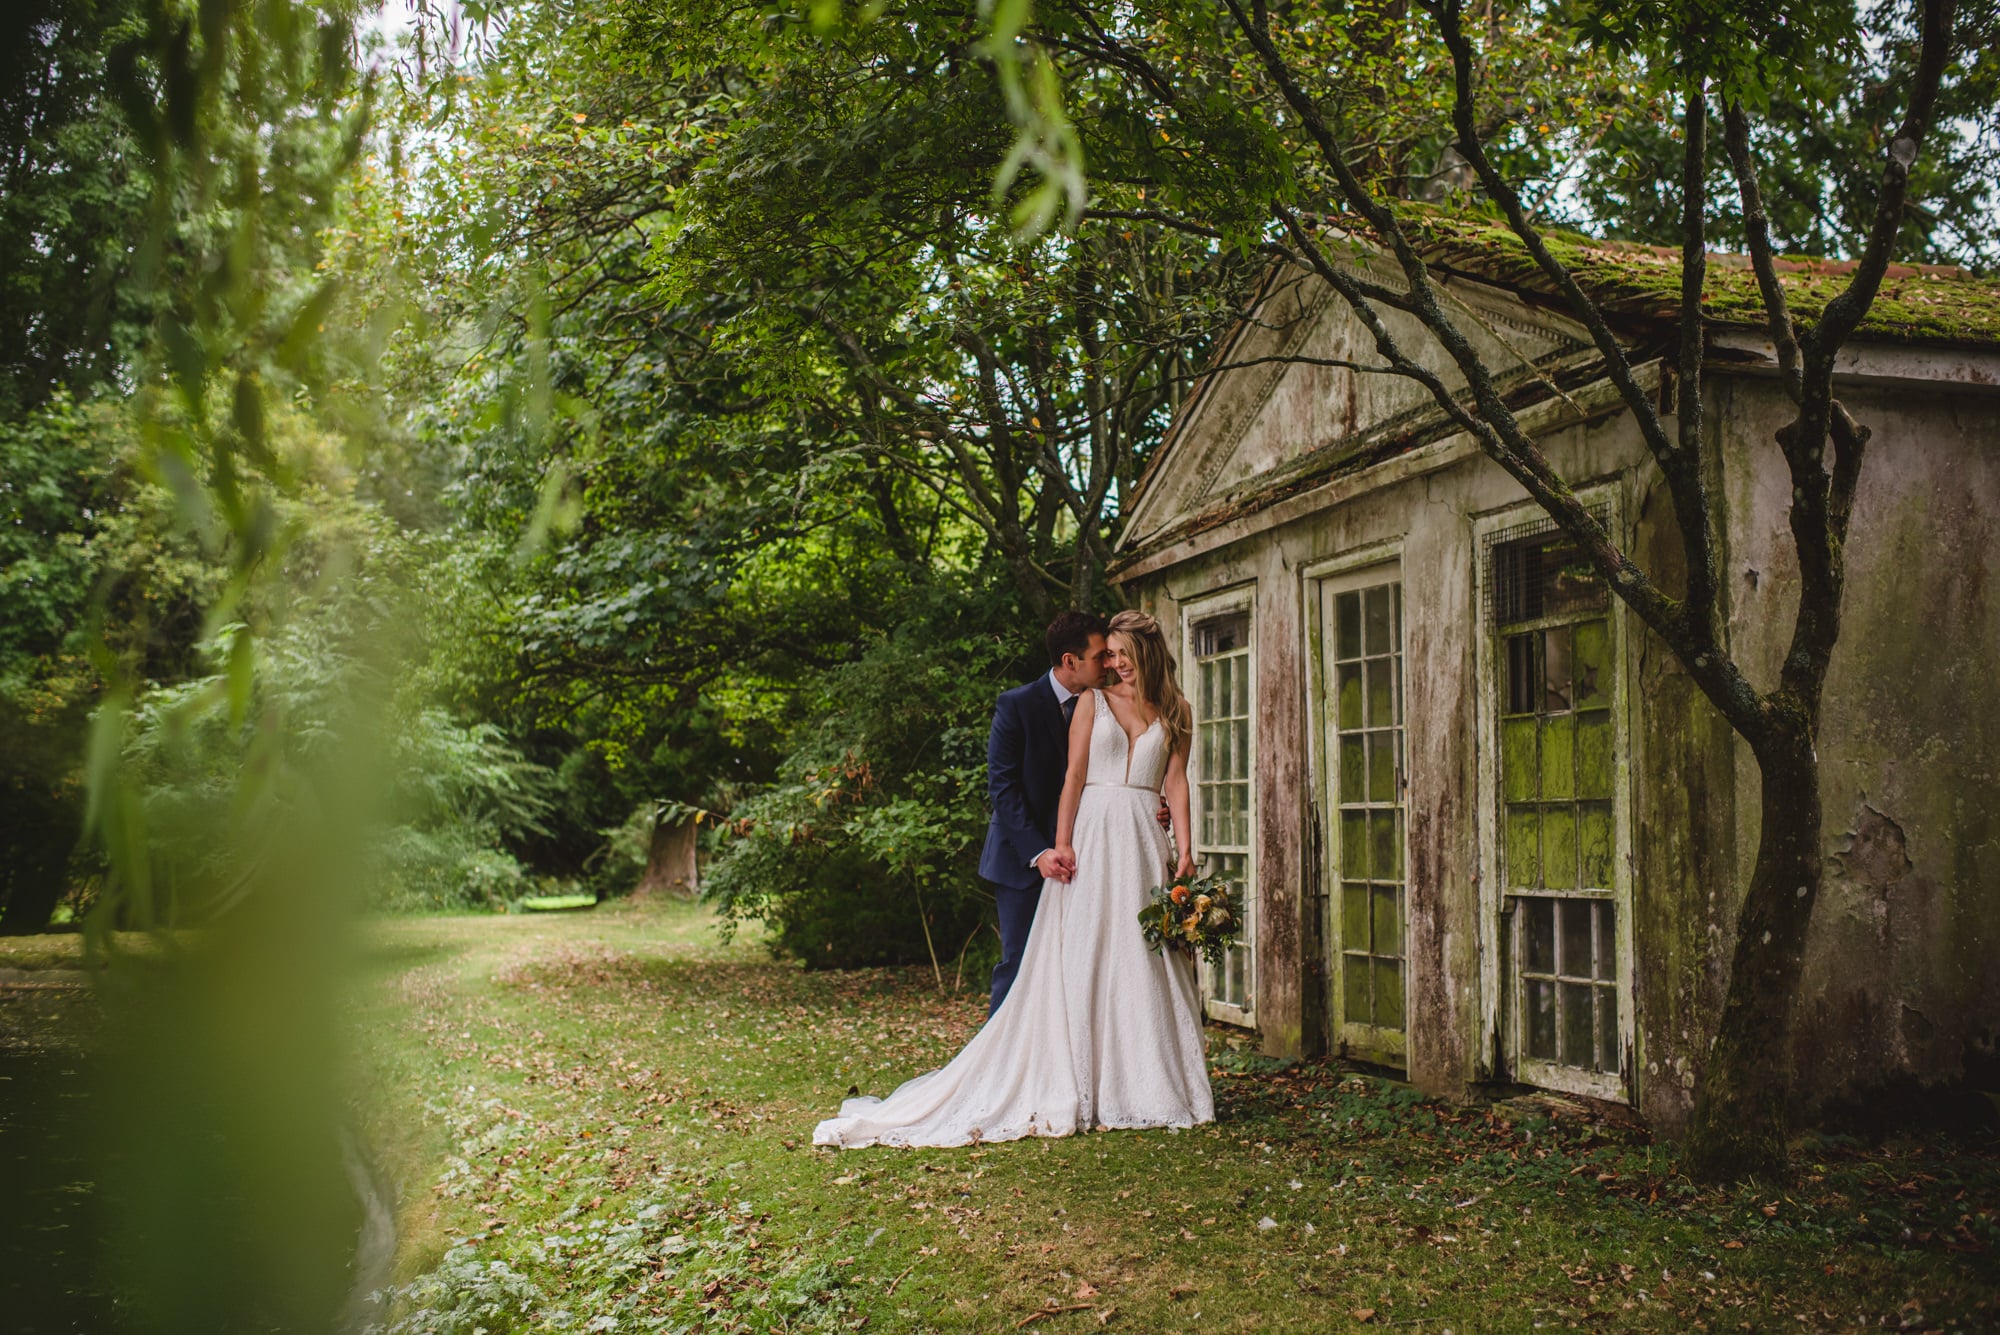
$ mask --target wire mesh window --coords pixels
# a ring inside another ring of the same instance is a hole
[[[1331,593],[1329,608],[1335,803],[1337,826],[1335,858],[1339,873],[1338,942],[1343,1025],[1393,1031],[1405,1028],[1405,895],[1403,790],[1404,730],[1401,582],[1395,581]]]
[[[1496,628],[1602,610],[1609,606],[1609,591],[1579,545],[1567,535],[1555,529],[1552,519],[1540,518],[1496,535],[1487,567],[1488,602]],[[1609,511],[1597,505],[1589,511],[1603,524]]]
[[[1257,910],[1250,858],[1252,822],[1251,747],[1252,712],[1250,625],[1248,612],[1238,612],[1197,623],[1194,630],[1196,732],[1194,766],[1200,852],[1207,869],[1237,883],[1245,923],[1241,938],[1211,973],[1211,992],[1217,1001],[1244,1010],[1251,1009]]]

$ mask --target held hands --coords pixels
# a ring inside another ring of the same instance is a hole
[[[1177,879],[1192,876],[1195,870],[1195,864],[1191,855],[1184,853],[1179,858],[1177,865],[1169,874],[1169,879]],[[1170,805],[1163,795],[1156,813],[1156,818],[1162,830],[1171,836],[1173,832],[1172,813]]]
[[[1073,848],[1066,846],[1058,846],[1043,853],[1036,861],[1035,866],[1046,879],[1067,883],[1072,879],[1075,873],[1075,856]]]

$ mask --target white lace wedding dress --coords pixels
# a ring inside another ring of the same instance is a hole
[[[948,1065],[905,1082],[885,1099],[849,1098],[838,1116],[816,1126],[814,1144],[850,1148],[874,1144],[945,1147],[1034,1136],[1062,1136],[1093,1128],[1185,1127],[1214,1120],[1192,960],[1183,952],[1156,953],[1144,943],[1137,917],[1149,890],[1170,872],[1168,842],[1155,817],[1169,758],[1164,729],[1157,720],[1132,744],[1100,692],[1095,694],[1088,776],[1072,833],[1077,869],[1071,883],[1046,881],[1016,980],[999,1010]]]

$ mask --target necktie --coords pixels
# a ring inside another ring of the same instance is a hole
[[[1066,727],[1072,721],[1078,699],[1078,695],[1072,695],[1061,703],[1061,709]]]

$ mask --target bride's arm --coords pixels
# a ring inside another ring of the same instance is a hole
[[[1075,861],[1073,838],[1075,820],[1088,770],[1090,746],[1095,707],[1095,692],[1087,692],[1079,696],[1070,725],[1068,761],[1059,805],[1055,845],[1058,856],[1065,861],[1073,876]]]
[[[1171,754],[1163,784],[1163,792],[1171,812],[1175,835],[1174,842],[1179,855],[1173,875],[1177,877],[1191,874],[1194,870],[1193,845],[1190,812],[1190,794],[1187,772],[1187,764],[1191,741],[1185,741]]]

